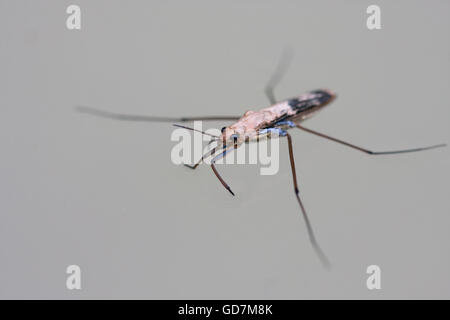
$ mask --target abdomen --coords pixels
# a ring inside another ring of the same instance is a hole
[[[336,94],[329,90],[325,89],[318,89],[310,92],[287,100],[288,105],[290,108],[293,115],[294,121],[300,121],[304,120],[308,118],[331,102],[336,98]]]

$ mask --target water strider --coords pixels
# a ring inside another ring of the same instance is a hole
[[[292,127],[332,141],[371,155],[383,155],[422,151],[445,146],[447,144],[441,144],[418,148],[388,151],[372,151],[310,129],[305,127],[301,123],[306,119],[310,117],[330,103],[336,98],[336,94],[330,90],[326,89],[315,90],[290,99],[277,102],[274,93],[274,89],[281,79],[286,71],[292,56],[291,51],[285,51],[274,73],[265,88],[265,92],[272,106],[256,111],[248,111],[242,116],[210,116],[174,118],[170,117],[157,117],[136,115],[118,114],[83,106],[77,106],[78,111],[117,120],[134,121],[169,122],[185,122],[197,120],[208,121],[236,121],[232,124],[222,128],[220,136],[209,135],[217,145],[201,157],[199,161],[192,166],[186,165],[194,170],[206,157],[214,156],[210,164],[214,173],[223,186],[234,196],[233,191],[216,170],[215,162],[243,144],[274,136],[287,138],[290,162],[293,180],[294,192],[306,224],[308,234],[313,247],[324,266],[328,267],[330,263],[317,242],[307,214],[300,197],[296,174],[291,135],[287,132]],[[181,125],[174,125],[179,127],[191,130],[195,129]]]

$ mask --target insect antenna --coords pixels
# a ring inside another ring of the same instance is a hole
[[[173,124],[173,126],[185,129],[194,131],[199,132],[206,135],[213,137],[216,141],[219,137],[219,136],[208,133],[200,130],[185,126],[176,124]]]

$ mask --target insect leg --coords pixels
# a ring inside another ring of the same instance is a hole
[[[424,147],[409,149],[398,150],[388,151],[380,151],[378,152],[369,150],[349,143],[318,132],[313,130],[309,129],[297,124],[296,127],[302,130],[307,132],[318,136],[338,143],[360,151],[372,155],[379,155],[394,154],[414,152],[427,150],[446,146],[446,144],[440,144]]]
[[[274,89],[279,83],[282,79],[286,72],[292,60],[293,56],[293,51],[291,47],[286,47],[283,51],[279,61],[274,72],[268,82],[265,88],[265,93],[269,100],[271,104],[276,104],[276,99],[274,93]]]
[[[288,126],[286,127],[292,128],[296,127],[296,124],[294,122],[290,121],[282,121],[275,123],[274,127]]]
[[[203,155],[202,156],[200,160],[196,163],[194,165],[184,164],[187,167],[194,170],[195,169],[196,169],[201,162],[207,157],[215,154],[216,150],[215,146],[214,148],[209,151]],[[210,142],[215,141],[213,140],[209,142],[212,143]]]
[[[320,247],[316,239],[311,225],[307,214],[299,195],[299,191],[296,174],[295,163],[294,159],[293,152],[292,142],[290,134],[286,132],[286,135],[288,143],[290,161],[293,179],[294,191],[303,215],[307,229],[311,244],[316,252],[323,265],[328,268],[330,264],[327,258]]]
[[[234,121],[239,119],[239,116],[209,116],[187,117],[160,117],[139,115],[123,114],[106,111],[91,107],[85,106],[76,106],[75,109],[79,112],[110,119],[124,121],[151,122],[186,122],[199,120],[206,121]]]
[[[222,178],[218,172],[215,167],[215,162],[226,155],[228,152],[234,150],[234,148],[232,148],[224,151],[220,154],[215,157],[211,160],[211,167],[216,176],[222,184],[233,196],[235,195],[231,189],[228,185]]]

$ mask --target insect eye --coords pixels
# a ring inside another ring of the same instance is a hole
[[[223,127],[221,130],[222,133],[225,131],[226,127]]]

